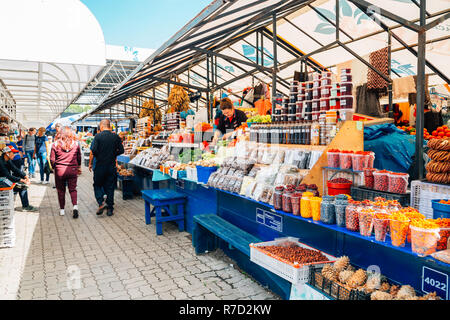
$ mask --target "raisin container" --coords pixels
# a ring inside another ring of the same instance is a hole
[[[340,108],[340,98],[338,97],[330,97],[330,110],[339,110]]]
[[[312,101],[312,110],[310,111],[315,112],[321,111],[320,110],[320,101],[319,99],[315,99],[313,100]]]
[[[300,216],[300,202],[302,198],[302,194],[297,192],[293,193],[292,193],[290,198],[291,200],[292,213],[297,216]]]
[[[363,169],[364,173],[364,177],[365,187],[368,188],[373,189],[374,187],[374,177],[373,172],[378,170],[374,168],[365,168]]]

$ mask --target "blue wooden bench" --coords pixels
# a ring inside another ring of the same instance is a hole
[[[261,242],[260,239],[246,232],[215,214],[201,214],[193,217],[194,225],[192,235],[192,241],[196,254],[203,253],[207,251],[214,251],[218,246],[218,240],[221,239],[228,243],[231,248],[235,248],[250,257],[250,249],[249,244]]]
[[[145,202],[145,220],[146,224],[151,224],[151,217],[155,215],[156,225],[156,231],[157,235],[163,235],[162,226],[162,222],[171,221],[175,221],[178,225],[180,232],[184,230],[184,206],[186,202],[186,195],[176,191],[168,189],[160,189],[156,190],[142,190],[142,196]],[[176,213],[171,210],[169,206],[176,206]],[[154,206],[152,210],[150,210],[150,205]]]

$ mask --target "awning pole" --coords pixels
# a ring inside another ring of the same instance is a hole
[[[426,31],[425,27],[426,21],[426,0],[420,0],[420,30],[418,34],[418,48],[417,85],[417,106],[416,115],[417,113],[416,122],[416,145],[415,162],[416,160],[418,179],[420,180],[424,178],[423,138],[424,126],[424,110],[426,90],[425,83],[425,72],[426,38]]]
[[[273,15],[273,27],[272,25],[273,31],[273,63],[272,84],[272,114],[275,114],[274,113],[276,102],[277,79],[277,26],[276,11]]]

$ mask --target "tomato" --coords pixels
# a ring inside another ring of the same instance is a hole
[[[450,132],[447,132],[446,135],[446,137],[450,137]]]
[[[437,131],[436,130],[432,132],[433,137],[434,136],[437,136]]]
[[[445,128],[439,127],[436,129],[437,132],[441,132],[445,130],[443,129]]]
[[[442,131],[438,133],[439,138],[440,137],[442,137],[446,134]]]
[[[448,126],[447,125],[443,125],[442,128],[444,129],[448,129]]]

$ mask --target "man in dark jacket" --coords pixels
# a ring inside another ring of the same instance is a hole
[[[37,211],[37,209],[29,204],[28,198],[27,187],[30,183],[28,176],[20,170],[14,165],[13,161],[15,154],[19,152],[18,150],[11,146],[7,146],[2,150],[2,154],[0,157],[0,177],[4,177],[12,182],[18,184],[13,188],[14,193],[19,193],[22,204],[22,211],[32,212],[33,211]]]
[[[112,132],[110,120],[105,119],[100,122],[100,133],[96,135],[92,143],[91,150],[96,162],[94,173],[94,188],[95,196],[99,206],[97,211],[97,215],[101,215],[107,206],[107,215],[112,217],[113,213],[114,197],[114,192],[116,181],[117,170],[116,165],[116,160],[117,156],[124,153],[124,148],[118,135]],[[105,205],[104,201],[104,193],[107,197]],[[92,166],[91,162],[88,169],[92,171]]]

